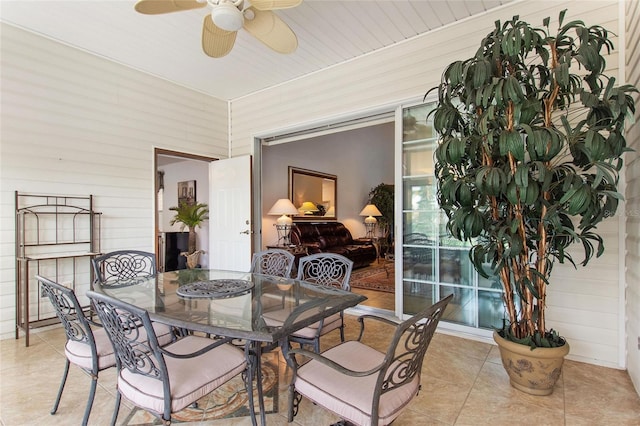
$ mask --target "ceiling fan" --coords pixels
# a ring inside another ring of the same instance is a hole
[[[234,46],[238,30],[244,29],[268,47],[279,53],[288,54],[296,50],[298,44],[296,35],[287,24],[271,10],[290,8],[300,5],[303,0],[250,0],[250,5],[245,8],[245,0],[139,0],[134,7],[137,12],[151,15],[203,8],[208,5],[212,8],[211,13],[205,16],[203,24],[202,37],[202,46],[204,53],[213,58],[219,58],[228,54]]]

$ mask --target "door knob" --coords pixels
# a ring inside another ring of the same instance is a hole
[[[247,229],[248,230],[242,231],[241,230],[240,234],[247,234],[247,235],[251,234],[251,231]]]

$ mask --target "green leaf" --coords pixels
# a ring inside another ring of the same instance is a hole
[[[484,216],[477,209],[473,209],[467,213],[464,220],[464,231],[465,239],[470,240],[480,235],[484,228]]]
[[[192,229],[201,226],[203,222],[209,219],[208,214],[209,212],[208,205],[204,203],[188,204],[183,202],[178,206],[169,207],[169,210],[176,212],[175,216],[170,220],[170,226],[179,223],[182,229],[186,228]]]
[[[525,164],[519,164],[516,169],[515,177],[515,181],[517,186],[522,188],[526,188],[528,186],[529,178],[529,171]]]
[[[516,131],[511,131],[505,130],[500,134],[499,141],[500,155],[506,156],[510,153],[518,160],[524,159],[524,143],[520,134]]]
[[[514,205],[519,204],[520,200],[519,195],[519,190],[517,185],[515,181],[511,181],[507,186],[506,195],[507,199],[510,203]]]
[[[455,61],[446,69],[445,74],[445,78],[449,80],[450,84],[455,85],[453,86],[460,84],[462,81],[463,61]]]
[[[458,138],[452,138],[449,142],[447,149],[447,158],[449,163],[454,165],[460,163],[465,153],[465,140]]]
[[[521,189],[521,199],[523,203],[527,205],[531,205],[535,204],[538,200],[540,193],[539,184],[532,179],[529,179],[527,186]]]
[[[482,277],[486,278],[490,278],[491,272],[487,272],[485,266],[485,262],[487,257],[487,253],[483,246],[479,245],[474,245],[469,251],[468,256],[477,271]]]

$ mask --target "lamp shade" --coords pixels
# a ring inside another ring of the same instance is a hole
[[[369,204],[364,207],[360,213],[361,216],[368,216],[364,219],[365,224],[371,224],[373,227],[375,223],[377,223],[377,219],[373,216],[382,216],[381,212],[379,210],[376,206],[372,204]]]
[[[276,202],[268,212],[267,215],[280,215],[282,216],[276,220],[277,224],[282,225],[291,225],[292,219],[286,215],[293,215],[298,214],[298,211],[291,201],[288,199],[280,199],[276,201]]]
[[[376,206],[372,204],[369,204],[364,207],[360,213],[361,216],[382,216],[382,214]]]
[[[319,211],[317,207],[313,202],[307,201],[308,202],[303,202],[303,203],[299,210],[307,214]]]

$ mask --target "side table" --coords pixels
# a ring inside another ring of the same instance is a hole
[[[379,237],[375,237],[371,238],[361,237],[363,238],[358,238],[353,241],[372,243],[371,244],[375,247],[376,253],[376,258],[378,265],[380,262],[381,257],[383,257],[381,254],[381,238]]]

